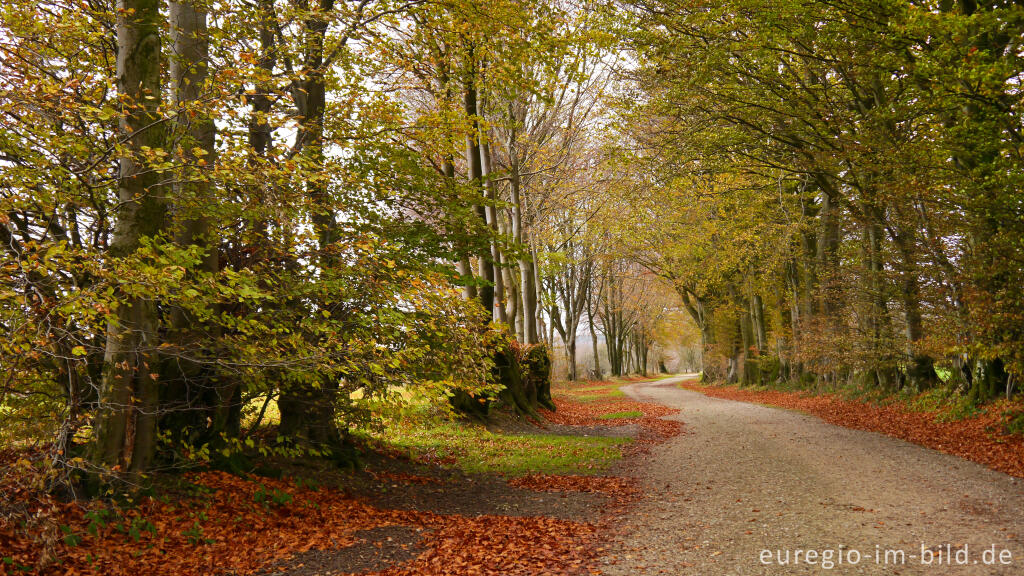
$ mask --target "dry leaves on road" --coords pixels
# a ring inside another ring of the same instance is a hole
[[[613,476],[591,476],[532,474],[524,477],[509,479],[508,484],[514,487],[537,491],[558,492],[579,492],[604,494],[615,498],[617,503],[625,503],[635,498],[639,493],[636,480],[632,478]]]

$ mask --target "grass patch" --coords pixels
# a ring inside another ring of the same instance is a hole
[[[562,395],[571,399],[576,402],[587,403],[593,402],[605,399],[625,397],[625,393],[618,388],[623,384],[617,383],[602,383],[604,384],[591,385],[578,388],[574,388],[560,387],[553,390],[556,395]]]
[[[644,381],[657,381],[671,378],[675,378],[680,376],[680,374],[657,374],[657,375],[645,377]]]
[[[569,390],[572,392],[596,392],[619,393],[619,396],[623,394],[621,390],[619,390],[619,384],[606,384],[604,385],[595,385]]]
[[[510,476],[518,476],[534,473],[560,474],[599,473],[622,457],[621,446],[631,440],[623,438],[547,435],[542,434],[510,435],[492,433],[482,426],[463,423],[445,422],[431,425],[396,424],[373,436],[377,441],[403,452],[414,458],[438,461],[453,461],[457,467],[468,473],[495,473]]]
[[[605,414],[598,416],[598,419],[606,420],[617,419],[621,419],[638,418],[643,416],[643,412],[638,410],[634,410],[630,411],[625,411]]]
[[[605,394],[600,394],[568,395],[572,400],[583,403],[589,403],[601,400],[618,397],[624,397],[625,395],[621,390],[615,390]]]

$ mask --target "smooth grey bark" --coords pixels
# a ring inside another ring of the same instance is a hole
[[[528,344],[539,344],[539,334],[537,328],[537,289],[535,265],[531,254],[519,260],[520,279],[519,306],[517,313],[521,312],[521,340]],[[510,134],[508,143],[510,170],[509,176],[512,211],[511,223],[513,239],[517,246],[524,247],[528,245],[528,240],[524,231],[523,224],[520,168],[515,145],[515,131]]]
[[[764,309],[763,300],[760,294],[755,293],[752,297],[751,302],[752,309],[751,311],[755,329],[755,333],[757,338],[757,348],[760,353],[764,353],[767,347],[767,334],[766,323],[764,315]]]
[[[521,301],[523,308],[523,331],[527,344],[539,344],[539,333],[537,325],[538,301],[535,265],[531,254],[520,261],[521,285]]]
[[[465,80],[464,104],[465,112],[471,123],[472,129],[466,138],[466,157],[470,184],[479,190],[481,196],[486,196],[484,181],[483,155],[481,141],[483,137],[479,121],[480,113],[478,106],[478,93],[476,85],[476,70],[474,62]],[[489,316],[494,316],[495,287],[494,289],[495,276],[490,247],[478,256],[478,273],[483,281],[477,290],[477,294],[483,307]],[[486,205],[474,206],[478,216],[485,225],[489,226]],[[470,61],[474,58],[472,50],[470,52]]]
[[[600,380],[602,376],[602,370],[599,355],[598,341],[594,318],[595,316],[595,296],[592,285],[587,292],[586,306],[586,310],[588,322],[588,328],[590,333],[594,358],[594,379]],[[603,282],[601,281],[599,290],[596,296],[599,301],[603,287]]]
[[[604,297],[601,302],[601,310],[600,317],[609,361],[610,373],[614,376],[620,376],[629,370],[629,332],[622,309],[622,294],[621,281],[610,271],[606,273]]]
[[[838,265],[839,231],[839,209],[828,190],[825,190],[822,195],[821,207],[819,213],[819,240],[817,244],[817,265],[818,275],[817,279],[821,304],[820,308],[827,321],[831,321],[839,309],[839,304],[830,293],[832,289],[831,285],[821,286],[822,278],[830,283]]]
[[[456,263],[456,268],[462,282],[462,295],[464,300],[473,300],[477,298],[477,289],[474,282],[475,277],[470,259],[468,254],[462,253]],[[449,157],[445,157],[442,166],[442,171],[445,178],[453,190],[456,185],[455,180],[456,172],[453,158]]]
[[[172,45],[169,66],[174,124],[175,145],[184,161],[172,189],[176,243],[185,246],[198,246],[204,253],[198,272],[213,274],[219,270],[218,242],[208,210],[215,201],[209,175],[215,164],[216,126],[201,104],[202,93],[208,77],[209,47],[206,11],[202,4],[187,0],[169,2],[170,34]],[[184,441],[218,439],[221,431],[236,436],[240,422],[240,389],[238,381],[233,379],[219,385],[212,381],[210,372],[195,357],[203,352],[201,339],[218,334],[216,327],[197,327],[182,307],[175,307],[170,316],[171,329],[168,336],[176,345],[179,353],[163,362],[166,380],[161,393],[161,404],[166,414],[162,416],[161,426],[184,435]]]
[[[462,279],[463,283],[462,293],[465,300],[472,300],[477,299],[478,295],[477,288],[474,283],[475,276],[472,264],[468,255],[463,254],[460,259],[456,264],[457,270]]]
[[[567,242],[564,248],[568,254],[575,254],[582,258],[582,262],[574,261],[571,257],[564,273],[552,277],[549,282],[553,297],[561,305],[551,307],[551,321],[561,337],[566,348],[568,372],[567,376],[570,381],[578,379],[576,352],[577,348],[577,334],[587,302],[593,274],[593,262],[587,250],[577,250],[573,242]]]
[[[111,257],[129,257],[138,249],[143,238],[151,238],[164,231],[166,224],[166,193],[160,190],[160,174],[146,167],[139,158],[143,148],[162,149],[165,144],[165,132],[159,110],[161,103],[161,3],[156,0],[120,0],[117,5],[116,37],[117,41],[116,83],[122,104],[119,132],[125,143],[125,152],[119,159],[118,194],[120,205],[110,247]],[[149,468],[154,458],[159,397],[156,352],[159,345],[157,304],[152,300],[136,296],[122,295],[115,319],[108,324],[104,359],[105,369],[99,401],[100,409],[95,422],[95,443],[92,460],[102,470],[118,468],[135,476]]]
[[[480,148],[481,156],[482,176],[485,182],[487,203],[485,207],[486,222],[491,231],[490,250],[493,286],[493,320],[504,324],[508,323],[506,300],[505,278],[503,273],[502,254],[498,241],[499,226],[497,209],[496,205],[497,197],[496,185],[492,178],[492,161],[490,145],[485,142]]]
[[[204,247],[203,270],[213,272],[218,270],[218,257],[215,238],[211,238],[211,223],[205,209],[211,200],[211,186],[206,174],[214,167],[214,145],[216,128],[211,118],[201,110],[196,110],[208,73],[209,47],[206,10],[193,0],[173,1],[169,2],[170,29],[173,51],[169,64],[170,79],[172,84],[173,106],[177,113],[175,120],[175,133],[184,158],[184,168],[179,179],[171,188],[178,203],[175,207],[182,219],[176,240],[184,244],[196,244]],[[201,156],[195,153],[196,148],[202,150]]]
[[[497,261],[500,265],[500,273],[502,280],[502,286],[505,296],[501,304],[504,308],[505,322],[509,325],[511,333],[516,335],[518,340],[523,341],[521,329],[519,298],[519,290],[513,269],[510,262],[510,258],[499,246],[498,253],[499,257]],[[510,235],[509,225],[503,217],[505,212],[500,212],[498,221],[501,234],[506,237]]]
[[[906,355],[909,361],[906,370],[907,384],[916,391],[930,388],[938,384],[938,378],[934,368],[934,359],[920,351],[921,342],[925,337],[923,319],[921,308],[920,281],[915,246],[909,230],[902,230],[897,226],[892,226],[888,232],[896,247],[899,260],[897,264],[900,274],[899,293],[904,310],[905,332],[907,343]]]
[[[706,303],[705,299],[700,296],[693,290],[684,286],[677,286],[676,291],[679,295],[685,309],[694,321],[701,333],[701,358],[700,369],[707,381],[716,381],[721,379],[725,374],[716,359],[724,356],[716,354],[716,341],[713,326],[713,320],[714,316],[712,307]]]

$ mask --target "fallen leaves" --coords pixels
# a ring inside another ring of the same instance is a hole
[[[546,517],[481,516],[473,518],[454,516],[436,516],[426,522],[437,527],[422,543],[426,550],[410,563],[375,573],[381,576],[514,575],[543,574],[582,574],[596,553],[590,541],[597,529],[594,525]]]
[[[581,426],[615,426],[638,425],[640,429],[635,442],[624,450],[625,455],[634,455],[647,452],[652,446],[660,443],[682,432],[682,423],[674,420],[664,420],[663,417],[676,414],[680,411],[660,405],[621,399],[621,395],[616,395],[617,387],[613,385],[597,386],[586,383],[585,388],[590,401],[580,402],[574,399],[574,391],[581,387],[556,389],[554,400],[556,411],[541,410],[542,415],[551,422],[562,425]],[[608,419],[601,417],[613,414],[626,414],[639,412],[643,416]]]
[[[160,575],[255,574],[281,564],[295,555],[314,550],[337,550],[358,544],[357,532],[389,526],[407,526],[423,529],[418,555],[407,563],[377,572],[378,576],[585,574],[592,570],[598,525],[543,516],[521,517],[490,515],[471,517],[412,510],[390,510],[374,507],[369,499],[352,497],[334,489],[315,489],[302,483],[264,478],[247,479],[220,472],[204,472],[187,476],[179,493],[163,493],[161,498],[148,497],[129,509],[104,511],[100,502],[85,506],[43,498],[23,517],[43,516],[45,531],[14,522],[0,523],[1,574]],[[599,398],[583,403],[566,396],[555,397],[558,412],[545,412],[547,418],[558,424],[595,427],[638,426],[637,440],[625,452],[635,455],[682,431],[680,422],[660,419],[677,411],[665,407],[622,399],[613,384],[591,395]],[[620,477],[531,474],[507,481],[513,487],[539,491],[602,493],[621,506],[639,495],[634,479]],[[372,473],[379,482],[424,485],[441,482],[434,478],[383,469]],[[602,415],[619,413],[631,416],[601,420]],[[43,555],[51,561],[40,564]]]
[[[897,404],[881,406],[849,400],[831,394],[813,395],[797,392],[743,390],[735,387],[704,386],[691,381],[680,385],[712,397],[766,404],[810,413],[827,422],[845,427],[876,432],[908,441],[983,464],[993,469],[1018,477],[1024,477],[1024,437],[1000,434],[1001,416],[997,409],[967,419],[950,422],[937,422],[933,413],[915,412]]]
[[[76,504],[58,504],[59,513],[54,519],[68,536],[57,544],[56,556],[61,563],[37,567],[38,550],[29,535],[6,527],[0,530],[0,549],[12,560],[11,565],[35,569],[38,574],[68,573],[116,575],[157,574],[201,575],[220,571],[247,574],[297,552],[316,547],[336,548],[353,544],[352,534],[357,530],[408,522],[408,513],[382,510],[332,490],[309,491],[287,481],[267,479],[252,481],[219,472],[206,472],[190,477],[198,492],[186,498],[167,498],[166,502],[150,498],[131,510],[97,513],[103,508],[84,508]],[[260,500],[259,493],[276,495],[277,499]],[[133,531],[132,526],[145,528]]]
[[[625,477],[534,474],[508,480],[508,484],[514,487],[537,491],[599,493],[611,496],[621,503],[635,498],[639,493],[635,479]]]
[[[381,509],[332,489],[307,490],[285,480],[248,480],[215,471],[192,476],[200,495],[168,503],[150,499],[120,518],[90,529],[89,511],[73,504],[60,504],[60,514],[54,520],[80,537],[75,546],[59,541],[56,552],[60,562],[44,567],[37,566],[39,551],[37,542],[11,525],[0,526],[0,550],[12,563],[0,565],[0,573],[111,575],[206,575],[216,573],[252,574],[287,560],[291,555],[315,549],[332,550],[357,544],[356,531],[401,525],[426,528],[421,544],[422,552],[408,564],[378,572],[385,576],[477,574],[580,574],[593,555],[588,539],[597,531],[592,524],[542,517],[527,517],[442,515],[429,512]],[[131,538],[120,527],[131,523],[130,517],[151,520],[153,527]],[[282,505],[258,503],[257,492],[287,494],[292,498]],[[389,477],[416,481],[419,477],[388,472]]]

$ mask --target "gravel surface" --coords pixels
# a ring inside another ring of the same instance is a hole
[[[683,377],[623,387],[628,396],[680,409],[686,432],[655,448],[638,471],[646,495],[629,514],[618,521],[617,538],[600,562],[604,575],[674,574],[727,575],[774,574],[943,574],[1024,575],[1024,482],[974,463],[878,434],[841,428],[797,412],[708,397],[676,387]]]

